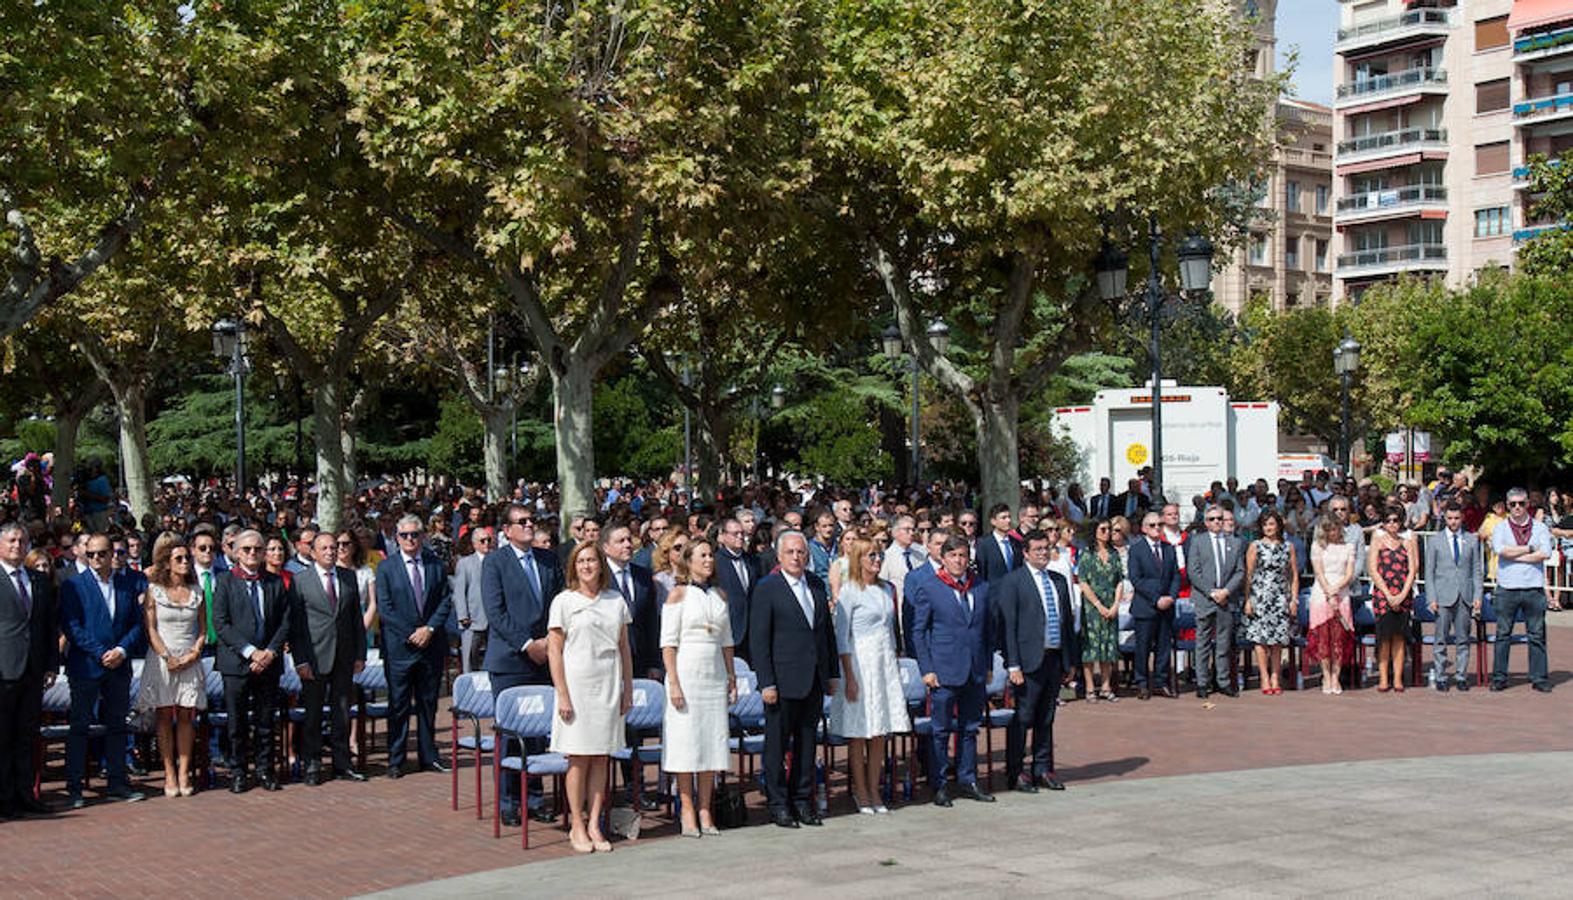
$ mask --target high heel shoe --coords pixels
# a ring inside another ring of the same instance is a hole
[[[165,797],[172,798],[178,796],[179,790],[177,786],[173,784],[166,784],[163,789]]]
[[[591,839],[594,852],[607,853],[612,852],[613,848],[611,843],[603,837],[600,839]]]
[[[179,787],[179,795],[182,797],[189,797],[193,796],[195,792],[194,788],[190,784]]]
[[[593,842],[587,839],[582,843],[578,842],[570,835],[570,844],[574,852],[581,854],[589,854],[594,852],[596,848]]]
[[[719,836],[722,832],[712,824],[707,826],[701,826],[700,833],[706,836]]]

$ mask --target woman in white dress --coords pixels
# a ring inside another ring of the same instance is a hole
[[[193,720],[195,712],[206,708],[205,674],[200,662],[207,632],[206,611],[201,592],[193,588],[195,578],[189,549],[181,537],[166,531],[155,544],[147,588],[140,599],[145,615],[145,632],[150,642],[135,708],[142,710],[156,710],[158,742],[165,772],[164,794],[169,797],[193,795],[189,774],[194,732]]]
[[[896,657],[894,636],[896,624],[893,587],[878,578],[884,555],[870,540],[856,539],[848,545],[848,571],[835,603],[833,622],[844,682],[842,690],[833,696],[830,714],[830,731],[847,739],[854,800],[861,814],[882,814],[890,812],[879,796],[887,735],[911,730]]]
[[[715,566],[713,548],[702,538],[688,543],[678,566],[677,582],[661,608],[661,650],[665,667],[667,695],[663,729],[662,770],[676,774],[683,836],[719,835],[710,814],[714,774],[726,770],[730,761],[728,708],[736,696],[730,616],[726,599],[711,584]]]
[[[632,617],[619,591],[607,587],[607,564],[597,542],[582,542],[570,553],[566,565],[566,589],[554,597],[548,613],[548,649],[550,670],[556,690],[556,717],[553,722],[550,751],[568,756],[567,796],[571,817],[570,841],[576,853],[609,852],[612,848],[600,829],[610,754],[625,747],[625,716],[632,703],[632,667],[627,629]]]

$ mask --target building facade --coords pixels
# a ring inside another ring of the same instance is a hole
[[[1335,292],[1338,300],[1354,298],[1371,286],[1404,273],[1444,279],[1451,287],[1464,286],[1482,269],[1511,267],[1515,245],[1549,224],[1531,221],[1524,175],[1529,154],[1562,152],[1573,121],[1573,0],[1341,0],[1340,28],[1335,44],[1334,161]]]

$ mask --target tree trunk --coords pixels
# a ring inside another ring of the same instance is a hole
[[[560,520],[561,537],[566,539],[573,514],[592,514],[596,507],[594,487],[593,414],[592,398],[595,369],[579,359],[567,356],[561,369],[552,367],[557,469],[561,499]]]
[[[729,451],[730,423],[723,407],[717,404],[703,404],[697,412],[696,447],[696,470],[697,496],[712,501],[717,497],[722,476],[722,468]]]
[[[125,479],[124,490],[139,527],[143,516],[153,512],[152,479],[147,446],[145,414],[145,387],[139,380],[111,386],[119,419],[119,444]]]
[[[317,465],[316,478],[318,489],[316,520],[321,528],[337,532],[341,528],[345,491],[345,447],[342,439],[341,424],[343,412],[342,382],[328,376],[313,386],[312,393]]]
[[[977,439],[980,480],[980,510],[985,511],[997,503],[1008,503],[1014,515],[1020,504],[1019,447],[1018,437],[1020,399],[1013,394],[1004,398],[984,397],[974,411],[974,423]]]
[[[878,424],[881,436],[881,448],[891,456],[895,464],[895,480],[897,484],[909,485],[913,483],[913,475],[911,464],[911,453],[907,443],[907,423],[897,412],[881,406],[878,412]]]
[[[484,475],[488,502],[501,502],[509,497],[509,430],[512,424],[513,411],[511,403],[505,402],[500,404],[486,404],[478,409],[482,417],[484,428]]]
[[[81,423],[90,409],[83,408],[61,408],[57,410],[52,475],[53,483],[51,505],[64,510],[67,506],[71,493],[76,453]]]

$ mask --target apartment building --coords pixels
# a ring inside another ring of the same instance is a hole
[[[1266,297],[1274,309],[1329,302],[1332,294],[1332,156],[1333,112],[1327,106],[1285,98],[1274,106],[1281,135],[1270,170],[1264,174],[1259,213],[1245,241],[1213,281],[1215,301],[1237,314],[1251,297]],[[1251,63],[1259,77],[1267,77],[1275,71],[1276,2],[1248,2],[1241,5],[1241,13],[1257,19],[1257,42]]]
[[[1341,26],[1336,40],[1334,189],[1337,299],[1354,298],[1370,286],[1403,273],[1444,278],[1450,286],[1463,286],[1481,269],[1512,265],[1515,244],[1550,224],[1529,221],[1523,169],[1531,152],[1560,153],[1573,125],[1573,0],[1341,0]]]

